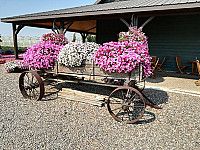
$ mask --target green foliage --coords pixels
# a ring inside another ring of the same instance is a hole
[[[5,49],[14,49],[14,47],[8,46],[3,46],[0,48]],[[18,49],[27,49],[27,47],[18,47]]]
[[[96,36],[89,34],[86,39],[87,42],[96,42]]]
[[[75,42],[76,40],[76,33],[74,33],[73,36],[72,42]]]

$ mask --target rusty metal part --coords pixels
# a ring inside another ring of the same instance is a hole
[[[126,86],[127,87],[119,87],[112,91],[107,101],[107,106],[108,110],[111,115],[115,120],[120,122],[124,122],[128,124],[134,123],[140,120],[144,114],[145,110],[145,104],[144,99],[142,95],[139,91],[134,88]]]
[[[35,71],[26,71],[22,73],[19,78],[19,87],[22,94],[25,98],[30,99],[41,100],[43,98],[45,90],[44,88],[44,84],[39,74]],[[30,74],[32,78],[31,80],[33,81],[30,81],[28,73],[29,74]],[[36,93],[35,95],[36,89],[37,88],[39,88],[38,94]],[[25,76],[27,76],[29,81],[25,81]],[[36,79],[34,83],[33,80],[35,79]]]
[[[153,103],[147,96],[142,93],[143,97],[150,103],[144,103],[147,105],[153,108],[157,109],[161,109],[163,108]]]

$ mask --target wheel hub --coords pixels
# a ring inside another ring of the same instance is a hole
[[[122,109],[125,111],[127,111],[129,107],[128,103],[124,103],[123,105],[122,103]]]

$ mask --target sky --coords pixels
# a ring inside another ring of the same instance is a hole
[[[95,0],[0,0],[0,18],[4,18],[9,17],[21,15],[48,11],[61,9],[70,8],[74,7],[88,5],[93,4],[97,1]],[[18,36],[37,36],[41,37],[43,34],[52,32],[51,31],[51,30],[35,28],[31,27],[25,27],[19,32]],[[12,36],[12,24],[10,23],[6,23],[0,22],[0,32],[1,36]],[[68,33],[67,32],[66,36],[70,36],[74,33]]]

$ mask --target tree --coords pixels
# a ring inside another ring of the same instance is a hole
[[[76,33],[74,33],[73,36],[72,42],[75,42],[76,40]]]
[[[94,35],[89,34],[86,39],[87,42],[96,42],[96,36]]]

